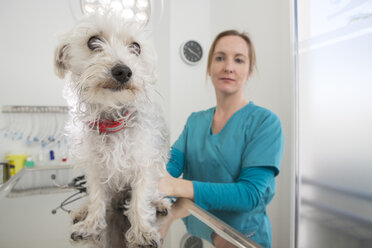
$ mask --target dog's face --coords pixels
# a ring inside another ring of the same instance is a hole
[[[146,92],[147,84],[155,83],[156,79],[156,55],[146,30],[138,24],[133,22],[128,22],[114,16],[94,15],[83,19],[68,33],[63,38],[61,43],[57,48],[55,52],[55,72],[60,78],[64,78],[67,72],[71,72],[71,78],[73,82],[73,88],[76,90],[79,100],[86,103],[96,103],[108,106],[119,105],[130,103],[143,96]]]

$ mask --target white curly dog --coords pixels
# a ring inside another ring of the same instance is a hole
[[[171,203],[157,190],[157,183],[160,177],[165,176],[165,165],[168,158],[169,146],[167,129],[161,112],[150,99],[156,79],[156,55],[148,33],[142,25],[122,20],[112,15],[92,15],[83,18],[70,32],[63,36],[55,52],[55,72],[62,79],[70,71],[71,79],[67,84],[65,96],[69,103],[71,119],[67,129],[73,144],[72,152],[76,166],[84,171],[87,180],[88,202],[74,213],[71,234],[72,243],[88,243],[96,247],[159,247],[162,241],[158,229],[160,215],[167,215]],[[125,224],[126,218],[129,225]]]

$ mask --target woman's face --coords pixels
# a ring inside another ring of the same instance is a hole
[[[249,76],[249,49],[245,40],[239,36],[230,35],[220,38],[215,47],[212,57],[212,61],[210,66],[209,75],[215,88],[216,92],[226,95],[230,95],[238,93],[243,93],[244,85]]]

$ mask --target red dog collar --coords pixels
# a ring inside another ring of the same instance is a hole
[[[100,120],[92,122],[89,122],[89,126],[90,128],[98,130],[100,134],[105,133],[114,133],[119,131],[123,129],[127,124],[127,123],[131,116],[130,116],[127,118],[116,121],[108,120]],[[124,115],[126,116],[129,114],[127,113]]]

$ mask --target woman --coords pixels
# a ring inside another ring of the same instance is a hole
[[[214,87],[217,101],[216,107],[190,115],[182,133],[171,149],[170,158],[167,169],[170,174],[159,181],[159,190],[169,196],[187,198],[192,200],[198,205],[210,212],[256,242],[265,247],[271,247],[271,228],[269,219],[266,213],[266,207],[273,197],[275,192],[275,178],[278,174],[283,151],[283,136],[280,120],[275,114],[246,100],[244,96],[244,87],[247,80],[251,77],[255,63],[255,52],[252,42],[246,34],[231,30],[227,30],[217,35],[210,49],[208,58],[207,73],[210,77]],[[200,234],[204,232],[197,230],[198,223],[193,218],[187,217],[185,221],[188,231],[194,234]],[[216,246],[221,238],[213,234],[207,238],[205,232],[202,238],[211,239]],[[183,179],[178,178],[183,172]]]

